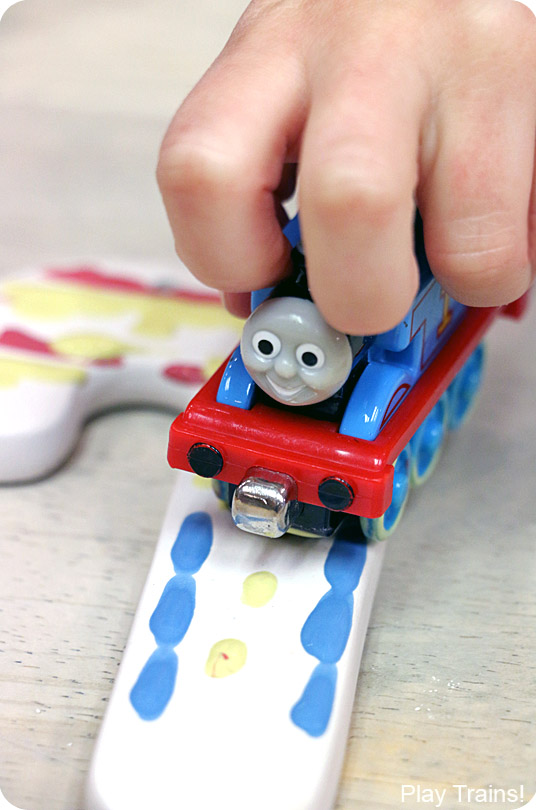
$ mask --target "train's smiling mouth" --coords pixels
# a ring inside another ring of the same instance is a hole
[[[301,384],[292,388],[280,386],[272,379],[266,374],[266,379],[277,395],[285,399],[290,399],[303,390],[306,386],[305,384]]]

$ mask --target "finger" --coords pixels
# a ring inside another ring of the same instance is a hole
[[[246,318],[250,315],[251,309],[251,294],[247,292],[228,292],[222,294],[223,303],[229,313],[240,318]]]
[[[532,279],[534,279],[536,272],[536,153],[535,151],[530,205],[529,210],[528,228],[529,234],[529,257],[531,265]]]
[[[407,313],[418,284],[418,274],[413,252],[414,190],[417,182],[419,134],[426,94],[418,75],[401,59],[395,72],[391,67],[392,53],[360,54],[357,46],[357,56],[346,57],[347,70],[342,75],[336,66],[317,77],[312,89],[312,104],[302,146],[300,182],[300,204],[303,239],[308,260],[309,281],[315,300],[328,322],[342,331],[357,334],[381,332],[394,326]]]
[[[238,51],[223,55],[186,100],[173,121],[162,145],[157,176],[179,256],[194,274],[203,282],[218,289],[237,292],[264,287],[276,282],[284,273],[289,253],[288,245],[281,232],[280,221],[284,218],[277,199],[290,189],[284,170],[285,160],[300,127],[301,103],[297,98],[299,81],[292,60],[280,60],[274,65],[274,53],[267,59],[248,51],[249,44],[240,43]]]
[[[534,242],[534,193],[533,189],[536,115],[536,61],[531,58],[535,69],[526,73],[529,62],[523,58],[517,67],[511,53],[508,61],[490,51],[481,73],[466,74],[463,86],[452,85],[440,100],[435,116],[436,141],[435,154],[423,173],[424,177],[419,192],[419,205],[423,214],[425,242],[428,258],[436,277],[454,298],[469,305],[486,306],[506,304],[523,294],[531,283],[532,274],[529,241]],[[509,41],[506,31],[494,40],[494,47],[500,49]],[[495,64],[510,65],[511,69],[495,76]]]
[[[529,253],[529,208],[533,174],[534,134],[510,127],[507,112],[496,119],[495,128],[487,128],[486,149],[482,150],[482,132],[480,125],[472,127],[459,111],[452,111],[449,124],[443,130],[437,160],[420,198],[427,255],[435,275],[451,296],[463,303],[476,306],[487,306],[504,304],[516,299],[528,288],[532,276]]]

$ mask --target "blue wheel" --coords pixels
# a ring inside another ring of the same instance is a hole
[[[372,519],[363,517],[360,519],[363,532],[368,539],[375,540],[384,540],[394,532],[400,521],[406,505],[410,489],[411,467],[411,449],[409,443],[396,459],[394,466],[393,493],[391,505],[381,517]]]
[[[485,349],[484,344],[480,344],[473,352],[451,384],[447,392],[449,403],[449,429],[457,429],[466,421],[472,409],[482,382],[485,360]]]
[[[438,402],[410,440],[412,451],[411,476],[411,485],[420,487],[432,474],[440,458],[448,430],[448,415],[449,411],[447,398],[445,394]]]

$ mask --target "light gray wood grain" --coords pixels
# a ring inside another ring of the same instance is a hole
[[[456,801],[451,785],[524,787],[526,799],[535,791],[535,663],[536,423],[533,404],[536,388],[535,311],[520,325],[504,323],[495,328],[490,341],[490,366],[483,397],[471,424],[451,441],[440,469],[426,488],[414,497],[403,525],[389,547],[365,650],[338,806],[339,810],[400,808],[402,784],[449,790],[450,808],[467,806]],[[159,140],[177,104],[217,53],[245,3],[237,2],[149,0],[26,0],[9,11],[0,24],[0,274],[26,265],[102,256],[174,262],[172,242],[153,177]],[[0,783],[9,801],[27,810],[83,810],[83,784],[95,738],[148,567],[174,477],[164,461],[169,414],[131,411],[108,415],[90,423],[72,459],[51,478],[28,486],[0,488]]]

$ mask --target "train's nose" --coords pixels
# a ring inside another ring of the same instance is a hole
[[[245,531],[273,538],[279,538],[288,531],[299,509],[297,498],[297,487],[293,477],[262,468],[251,468],[237,487],[234,493],[232,504],[232,517],[237,527]]]

